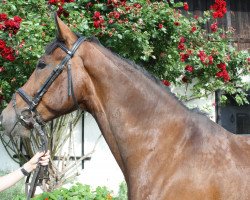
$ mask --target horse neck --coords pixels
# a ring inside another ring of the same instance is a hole
[[[122,163],[126,158],[140,149],[140,151],[147,150],[147,147],[143,147],[143,142],[147,141],[158,135],[167,134],[165,130],[167,130],[172,126],[176,125],[176,121],[186,110],[179,102],[162,87],[129,64],[113,55],[111,52],[107,52],[101,47],[94,45],[89,52],[88,58],[86,60],[89,65],[85,65],[95,89],[95,97],[91,100],[90,111],[95,118],[113,154],[121,154],[118,156]]]

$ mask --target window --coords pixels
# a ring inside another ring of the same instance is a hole
[[[250,105],[238,106],[233,97],[229,95],[227,95],[229,101],[226,106],[225,104],[224,106],[218,105],[218,102],[221,94],[219,90],[216,94],[216,101],[218,106],[216,108],[216,122],[229,131],[236,134],[250,134]],[[248,101],[250,101],[250,89],[248,92]]]

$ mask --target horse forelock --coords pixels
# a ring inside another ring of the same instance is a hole
[[[58,44],[62,44],[62,40],[61,42],[58,38],[55,38],[51,43],[47,44],[46,49],[45,47],[45,52],[48,56],[49,55],[60,45]]]

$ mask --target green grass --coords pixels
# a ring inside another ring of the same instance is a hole
[[[0,200],[24,200],[26,199],[25,194],[24,188],[25,186],[24,180],[21,180],[13,186],[1,192],[0,193]],[[8,174],[8,172],[6,172],[0,171],[0,176],[2,176],[6,174]]]

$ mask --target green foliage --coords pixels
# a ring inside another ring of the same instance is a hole
[[[127,187],[125,182],[122,182],[119,187],[118,195],[114,196],[112,191],[109,190],[105,187],[98,187],[94,190],[88,185],[83,185],[79,183],[77,183],[72,186],[68,189],[64,188],[60,188],[51,192],[45,192],[32,198],[34,200],[89,200],[127,200]],[[26,196],[24,192],[24,182],[20,181],[14,186],[0,193],[0,199],[3,200],[25,200]],[[2,176],[8,172],[0,172],[1,177]]]
[[[127,194],[127,186],[126,182],[122,182],[119,186],[118,196],[115,197],[114,200],[127,200],[128,199]]]
[[[44,45],[50,41],[55,32],[54,25],[53,21],[51,17],[51,12],[47,6],[45,1],[41,0],[36,1],[35,3],[30,0],[28,1],[6,1],[5,3],[1,3],[0,13],[7,13],[9,18],[12,18],[17,15],[21,17],[23,20],[21,23],[20,28],[16,35],[9,36],[9,32],[0,30],[1,34],[0,39],[5,40],[8,46],[12,47],[15,51],[15,55],[16,59],[12,62],[5,60],[0,56],[0,66],[3,66],[5,70],[0,73],[0,94],[2,93],[6,101],[9,101],[15,89],[19,87],[25,83],[31,74],[35,67],[38,59],[44,52]],[[5,101],[4,100],[3,104],[7,103]]]
[[[35,200],[80,200],[78,199],[87,200],[125,200],[127,199],[125,195],[120,195],[117,197],[113,197],[112,192],[113,191],[109,191],[106,187],[98,187],[94,190],[93,191],[89,185],[83,185],[79,183],[76,183],[76,184],[69,188],[70,189],[62,188],[58,189],[53,191],[54,192],[45,192],[33,198]],[[124,187],[122,191],[125,191]]]
[[[177,10],[183,7],[183,3],[173,3],[173,8],[165,1],[128,0],[108,1],[80,0],[69,3],[53,3],[41,0],[36,1],[30,0],[4,1],[0,8],[0,13],[7,13],[10,19],[16,15],[22,18],[19,31],[11,36],[8,31],[0,30],[2,39],[15,50],[16,59],[12,62],[0,57],[0,67],[4,67],[5,71],[0,69],[0,100],[3,107],[9,101],[14,90],[25,82],[35,67],[38,59],[44,52],[44,48],[55,36],[55,28],[52,13],[57,11],[65,23],[69,25],[72,30],[88,37],[93,36],[97,37],[103,45],[122,56],[131,60],[143,66],[150,72],[166,83],[183,87],[189,86],[192,90],[192,96],[182,96],[184,100],[203,97],[219,89],[228,93],[237,96],[236,101],[240,104],[247,103],[244,91],[250,88],[249,83],[243,82],[242,77],[249,74],[250,54],[245,51],[237,51],[230,43],[230,38],[233,33],[231,29],[225,31],[217,27],[217,19],[214,19],[211,11],[205,11],[203,16],[195,17],[188,12]],[[209,23],[213,24],[208,31],[204,29]],[[58,9],[63,4],[63,11]]]

